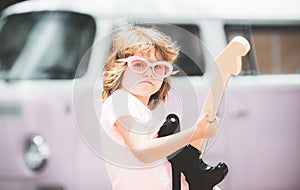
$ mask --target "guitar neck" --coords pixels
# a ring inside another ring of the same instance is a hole
[[[206,95],[206,97],[200,113],[200,115],[204,114],[205,112],[209,112],[210,114],[210,121],[214,119],[215,118],[223,96],[225,91],[225,88],[227,84],[229,76],[222,76],[218,73],[216,73],[213,78],[209,81],[209,87],[210,87]],[[191,142],[190,144],[199,150],[203,153],[206,147],[208,139],[204,138],[199,140]],[[214,71],[217,72],[219,71]]]
[[[240,36],[237,36],[227,45],[217,58],[214,63],[215,69],[211,76],[208,77],[209,85],[210,88],[206,96],[200,115],[204,114],[206,112],[210,112],[210,121],[214,119],[216,115],[224,93],[230,75],[238,75],[241,70],[241,65],[242,61],[241,57],[247,54],[250,49],[250,45],[248,41],[244,38]],[[202,157],[206,147],[208,139],[205,138],[189,143],[203,153],[199,157]]]

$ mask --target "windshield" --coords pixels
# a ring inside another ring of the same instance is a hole
[[[92,45],[95,33],[95,21],[89,16],[75,13],[65,12],[39,12],[19,14],[10,16],[5,19],[2,25],[0,32],[0,79],[70,79],[75,77],[75,72],[77,76],[83,75],[88,66],[80,67],[81,71],[76,73],[77,68],[83,56]]]

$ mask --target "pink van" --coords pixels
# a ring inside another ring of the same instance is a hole
[[[198,113],[207,90],[206,74],[210,72],[212,60],[235,35],[242,35],[250,41],[252,49],[243,60],[243,71],[239,76],[231,78],[219,112],[222,123],[222,128],[217,137],[210,141],[204,159],[213,166],[220,161],[227,163],[229,170],[227,177],[221,182],[220,187],[226,190],[300,189],[300,171],[298,167],[300,138],[300,13],[295,7],[299,6],[299,2],[286,3],[288,10],[281,9],[280,3],[272,2],[273,9],[269,12],[257,8],[249,0],[248,11],[239,11],[226,4],[216,6],[212,3],[191,2],[153,1],[146,2],[84,1],[35,0],[22,2],[9,7],[2,12],[0,23],[0,190],[103,190],[112,189],[105,170],[100,146],[98,117],[101,112],[101,72],[112,34],[117,27],[129,23],[136,23],[152,27],[152,23],[177,41],[182,49],[179,59],[175,63],[179,73],[173,77],[173,85],[166,106],[167,112],[173,112],[181,116],[182,128],[190,126],[195,120],[194,113]],[[267,3],[262,3],[261,7],[267,7]]]

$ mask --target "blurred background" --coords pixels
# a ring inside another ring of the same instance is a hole
[[[196,119],[207,91],[207,74],[213,72],[213,61],[231,39],[237,36],[243,36],[250,42],[251,50],[243,59],[242,73],[236,77],[231,77],[218,114],[222,121],[222,126],[218,135],[209,142],[204,158],[207,163],[213,166],[222,161],[228,165],[229,173],[219,185],[224,190],[300,190],[300,170],[297,163],[300,158],[299,148],[300,142],[300,28],[300,1],[294,0],[277,1],[263,0],[259,2],[231,0],[227,1],[203,1],[159,0],[145,1],[127,0],[121,1],[73,0],[0,0],[1,17],[0,22],[0,190],[106,190],[111,188],[101,155],[101,145],[98,120],[101,113],[101,85],[103,65],[112,35],[118,27],[131,23],[147,27],[154,26],[171,37],[180,47],[180,54],[174,65],[180,72],[172,77],[173,84],[169,98],[165,105],[166,114],[173,112],[180,116],[182,129],[190,127]]]

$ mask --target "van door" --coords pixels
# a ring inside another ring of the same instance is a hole
[[[88,15],[65,11],[40,11],[19,13],[8,15],[1,19],[0,38],[1,43],[0,48],[0,135],[1,142],[0,149],[0,189],[42,189],[44,184],[49,190],[52,184],[59,189],[63,185],[72,189],[75,177],[76,149],[80,139],[75,130],[71,104],[72,100],[72,79],[83,76],[87,69],[87,65],[77,67],[83,57],[94,41],[96,26],[94,19]]]
[[[224,124],[226,128],[225,132],[227,140],[226,151],[229,167],[229,175],[226,181],[227,189],[254,189],[258,190],[269,189],[300,189],[300,183],[299,179],[300,171],[296,165],[300,157],[299,148],[300,140],[299,136],[300,132],[300,119],[299,115],[300,109],[300,25],[271,25],[267,23],[265,25],[261,24],[248,26],[246,25],[226,25],[225,29],[228,41],[235,35],[241,35],[250,40],[252,49],[243,61],[243,71],[242,76],[232,79],[230,86],[229,92],[226,96],[227,110]]]

